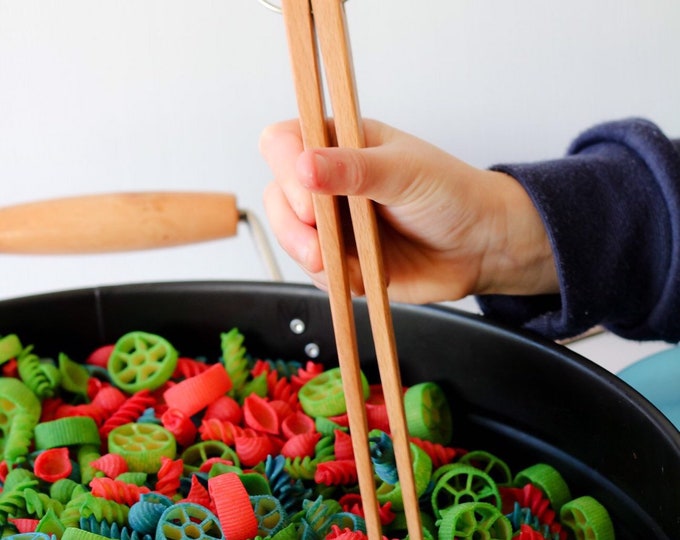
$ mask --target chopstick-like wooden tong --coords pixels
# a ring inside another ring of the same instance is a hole
[[[282,8],[286,29],[304,147],[310,149],[330,146],[325,111],[324,96],[320,66],[322,60],[331,102],[337,143],[340,147],[363,148],[364,142],[349,46],[343,0],[282,0]],[[422,531],[403,398],[402,388],[376,218],[372,202],[364,198],[349,196],[349,207],[359,258],[375,348],[385,399],[410,540],[422,540]],[[314,194],[313,200],[324,265],[328,278],[328,289],[339,362],[344,386],[351,432],[368,535],[371,540],[380,540],[382,535],[369,446],[366,415],[362,392],[350,286],[337,197]],[[317,55],[318,49],[321,54],[321,62]]]

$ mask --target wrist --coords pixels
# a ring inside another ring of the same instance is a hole
[[[507,294],[522,295],[553,294],[559,292],[559,285],[552,246],[542,219],[529,195],[517,180],[505,173],[496,171],[485,171],[487,182],[484,196],[492,196],[493,211],[489,213],[489,226],[490,236],[484,256],[476,294]]]

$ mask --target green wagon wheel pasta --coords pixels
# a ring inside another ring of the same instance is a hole
[[[513,533],[511,523],[501,512],[497,507],[491,504],[482,502],[466,502],[455,506],[445,514],[440,525],[438,536],[439,540],[462,540],[466,539],[475,540],[479,539],[490,540],[511,540]]]
[[[437,481],[431,496],[431,504],[436,517],[441,517],[461,503],[472,502],[484,502],[500,508],[501,504],[501,497],[497,486],[488,474],[476,468],[462,464],[455,464],[443,475]]]
[[[210,539],[221,540],[225,538],[218,519],[213,513],[201,505],[186,502],[176,504],[169,507],[163,512],[158,523],[155,536],[156,540],[199,540]]]
[[[608,512],[597,500],[589,496],[583,496],[566,503],[562,506],[560,513],[560,517],[562,524],[573,532],[576,540],[614,540],[615,536],[613,525]]]
[[[328,417],[340,415],[346,412],[346,406],[344,393],[341,376],[340,368],[333,368],[323,372],[306,383],[301,388],[298,395],[301,406],[305,413],[313,417]],[[364,399],[367,399],[369,395],[369,386],[363,372],[361,378]]]
[[[123,390],[132,393],[145,389],[152,390],[157,389],[171,377],[177,365],[178,353],[166,339],[157,335],[140,331],[133,331],[119,338],[109,358],[107,367],[113,383]]]
[[[411,436],[442,444],[449,444],[452,434],[451,412],[445,394],[440,386],[432,382],[424,382],[408,388],[404,396],[404,403],[408,430]]]
[[[550,502],[552,509],[559,512],[563,504],[570,500],[571,496],[569,488],[562,476],[554,467],[544,463],[537,463],[517,473],[514,481],[515,485],[520,486],[530,483],[542,491],[545,496]]]
[[[161,465],[162,457],[166,457],[174,460],[176,456],[176,442],[174,436],[167,430],[161,426],[145,423],[129,423],[118,427],[111,431],[108,438],[109,451],[121,455],[125,460],[130,470],[139,472],[154,473],[158,471]]]

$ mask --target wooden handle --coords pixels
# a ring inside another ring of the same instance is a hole
[[[152,192],[91,195],[48,200],[23,204],[0,209],[0,253],[27,254],[82,254],[140,250],[181,245],[235,236],[239,217],[235,196],[230,194],[183,192]]]

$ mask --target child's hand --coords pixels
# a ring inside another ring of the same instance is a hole
[[[558,292],[558,285],[551,248],[541,220],[526,192],[513,178],[502,173],[474,168],[422,140],[375,121],[364,120],[366,148],[360,150],[331,148],[304,151],[297,121],[289,121],[268,127],[261,136],[260,147],[276,178],[267,188],[264,197],[266,211],[275,236],[288,254],[298,262],[319,288],[326,286],[311,193],[363,196],[373,200],[380,225],[384,263],[389,283],[390,300],[417,303],[460,299],[470,294],[533,294]],[[353,291],[360,294],[363,290],[355,250],[348,246],[349,265]]]

